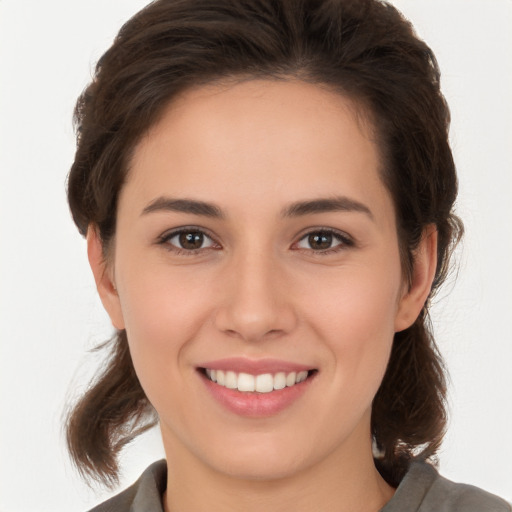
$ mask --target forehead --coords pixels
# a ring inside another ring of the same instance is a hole
[[[265,121],[261,126],[265,131],[259,135],[270,135],[274,127],[283,128],[287,124],[287,133],[294,126],[296,136],[301,132],[310,139],[313,131],[318,132],[318,128],[322,125],[322,132],[318,135],[323,135],[332,130],[333,120],[341,128],[340,120],[350,118],[350,128],[357,128],[362,136],[373,142],[374,128],[369,110],[359,102],[325,84],[315,84],[296,79],[278,80],[246,78],[220,80],[209,84],[188,88],[170,101],[153,126],[146,134],[141,143],[172,124],[182,123],[181,129],[190,126],[195,133],[199,124],[206,130],[210,128],[216,131],[222,126],[218,123],[223,117],[224,127],[235,128],[238,133],[246,132],[254,138],[258,120]]]
[[[325,87],[298,81],[251,80],[242,82],[206,85],[188,90],[170,103],[158,121],[141,140],[135,149],[125,189],[136,188],[146,201],[165,190],[174,195],[189,196],[210,201],[213,193],[218,201],[236,196],[253,199],[255,207],[263,197],[279,203],[295,201],[302,195],[356,195],[358,200],[375,201],[378,196],[386,193],[380,178],[380,156],[372,135],[372,128],[361,108],[350,99]]]

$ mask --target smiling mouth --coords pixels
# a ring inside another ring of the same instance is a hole
[[[247,373],[228,370],[220,370],[205,368],[199,369],[207,379],[225,388],[235,390],[242,392],[269,393],[273,391],[280,390],[298,385],[314,375],[318,370],[307,370],[295,372],[285,372],[267,373],[254,375]]]

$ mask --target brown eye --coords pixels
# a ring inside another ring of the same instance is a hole
[[[180,251],[188,251],[192,252],[204,249],[212,248],[216,245],[212,239],[202,231],[190,229],[188,230],[175,231],[161,238],[161,243],[168,245],[169,250]]]
[[[312,231],[301,238],[296,245],[295,248],[316,252],[320,254],[324,253],[328,254],[334,251],[341,250],[345,248],[351,247],[355,244],[348,236],[336,231],[324,229],[326,230],[322,230]]]
[[[308,243],[311,248],[315,250],[323,250],[331,248],[333,239],[332,233],[325,233],[319,232],[321,233],[313,233],[308,235]]]
[[[180,233],[178,236],[179,244],[181,248],[190,250],[199,249],[202,247],[204,241],[204,237],[203,233],[199,232],[190,232],[186,233]]]

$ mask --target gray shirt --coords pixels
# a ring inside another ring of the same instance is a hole
[[[424,462],[414,462],[400,484],[391,500],[379,512],[512,512],[511,506],[498,497],[473,486],[455,483],[440,476],[432,466]],[[146,469],[137,482],[122,492],[91,510],[90,512],[163,512],[162,496],[166,488],[167,470],[165,459],[153,464]]]

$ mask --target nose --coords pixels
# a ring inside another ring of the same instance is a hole
[[[215,319],[216,327],[224,333],[252,342],[270,338],[278,337],[291,332],[297,324],[297,319],[290,290],[287,284],[285,274],[276,261],[267,255],[262,253],[250,252],[241,255],[229,264],[224,273],[220,289],[220,300]]]

